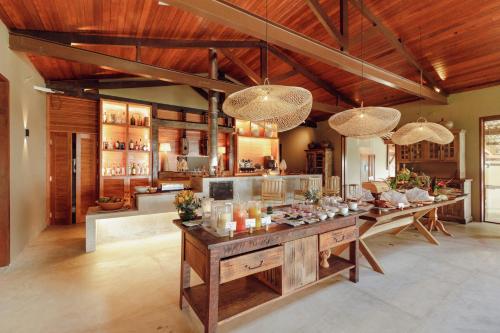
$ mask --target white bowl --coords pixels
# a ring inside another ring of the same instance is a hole
[[[135,186],[135,188],[134,188],[137,193],[147,193],[149,188],[149,186]]]
[[[331,211],[328,211],[327,214],[328,218],[333,218],[335,216],[335,212]]]
[[[318,217],[321,221],[326,220],[327,216],[327,214],[321,213],[323,214],[319,214]]]

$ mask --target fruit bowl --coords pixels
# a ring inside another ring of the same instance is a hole
[[[103,197],[96,201],[96,202],[100,207],[103,210],[117,210],[122,208],[124,204],[124,203],[123,199],[112,197]]]

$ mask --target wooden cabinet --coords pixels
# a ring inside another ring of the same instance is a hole
[[[318,268],[318,235],[308,237],[299,239],[285,243],[284,248],[285,261],[283,268],[283,293],[286,294],[291,292],[317,280]]]
[[[135,186],[146,186],[151,185],[151,169],[152,165],[151,142],[151,106],[107,100],[102,100],[100,112],[100,196],[114,196],[123,198],[127,202],[133,204]]]
[[[443,178],[465,178],[465,130],[451,130],[454,135],[454,140],[450,143],[445,145],[441,145],[434,143],[425,141],[405,146],[396,145],[396,162],[397,170],[406,167],[412,170],[425,172],[428,175]]]
[[[464,199],[454,204],[452,204],[438,208],[438,219],[446,221],[452,221],[462,223],[467,223],[472,221],[471,200],[471,187],[472,179],[461,179],[463,180],[458,180],[451,183],[447,186],[460,189],[463,193],[467,195]]]
[[[324,180],[333,175],[333,148],[319,148],[317,149],[312,149],[306,150],[306,174],[322,174]]]

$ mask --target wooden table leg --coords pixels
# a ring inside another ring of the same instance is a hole
[[[188,287],[190,286],[190,266],[185,259],[185,234],[186,233],[182,232],[181,251],[181,258],[180,281],[180,291],[179,306],[181,310],[187,307],[187,303],[183,295],[183,290]]]
[[[364,255],[369,263],[372,267],[374,271],[384,274],[382,267],[377,260],[373,254],[366,245],[364,241],[360,239],[359,242],[359,248],[360,252]]]
[[[422,235],[427,238],[428,241],[433,244],[438,245],[439,245],[439,243],[435,237],[425,228],[417,218],[416,217],[413,223],[413,224]]]
[[[453,235],[447,231],[443,223],[443,222],[438,219],[438,213],[437,208],[434,208],[429,214],[429,218],[430,222],[429,223],[429,231],[431,231],[435,228],[439,231],[448,236],[453,237]]]
[[[358,240],[354,241],[349,243],[349,260],[356,266],[349,270],[349,280],[355,283],[359,282],[359,276],[358,255]]]
[[[220,274],[219,270],[220,260],[217,254],[212,251],[210,251],[208,255],[207,265],[208,271],[206,284],[207,286],[207,308],[206,306],[207,312],[204,325],[205,327],[205,333],[212,333],[216,332],[218,321],[219,290]]]

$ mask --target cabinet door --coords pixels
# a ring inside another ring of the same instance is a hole
[[[457,157],[458,153],[458,139],[456,135],[455,135],[454,139],[451,143],[442,146],[442,159],[448,161],[455,161]]]
[[[283,284],[283,292],[287,293],[291,292],[317,280],[317,274],[319,258],[318,255],[318,235],[308,237],[284,243]]]
[[[94,206],[98,196],[97,167],[97,139],[95,134],[77,134],[76,137],[77,140],[76,145],[76,223],[83,223],[89,207]]]
[[[442,146],[438,144],[431,142],[427,142],[428,159],[431,160],[439,160],[441,159],[442,151]]]
[[[403,146],[397,145],[396,148],[397,148],[396,151],[398,159],[398,163],[405,163],[410,162],[410,146],[406,145],[401,145]]]
[[[419,142],[409,146],[412,148],[410,149],[411,155],[411,161],[416,161],[414,162],[422,161],[424,158],[424,144],[423,142]]]
[[[61,132],[50,132],[50,200],[51,224],[72,224],[72,137],[71,133]]]

